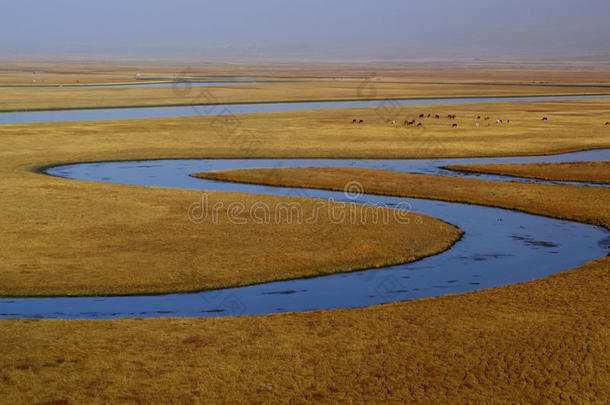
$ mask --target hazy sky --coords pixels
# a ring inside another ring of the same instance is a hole
[[[236,0],[200,1],[190,0],[0,0],[0,57],[64,55],[186,56],[199,57],[223,56],[288,57],[295,56],[316,57],[406,58],[420,56],[478,56],[542,54],[582,54],[610,52],[610,0],[368,0],[262,0],[258,1]]]

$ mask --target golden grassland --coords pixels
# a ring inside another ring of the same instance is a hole
[[[43,131],[32,137],[18,130],[12,133],[2,130],[2,143],[6,145],[0,165],[2,198],[0,204],[3,214],[0,220],[3,231],[0,295],[9,296],[87,295],[173,292],[203,290],[324,274],[401,263],[439,252],[449,247],[461,235],[457,229],[432,218],[418,217],[426,225],[421,227],[409,226],[388,214],[386,223],[373,217],[371,212],[354,211],[362,218],[337,224],[328,219],[329,203],[312,200],[224,193],[207,193],[207,219],[201,223],[191,222],[186,211],[193,203],[202,204],[203,192],[137,187],[70,180],[33,173],[30,169],[42,164],[74,158],[84,159],[103,156],[85,148],[112,150],[114,142],[76,132],[72,137]],[[250,212],[254,204],[268,206],[272,217],[268,224],[258,225]],[[296,214],[289,219],[288,203],[297,203],[302,210],[301,219],[311,224],[300,225]],[[231,202],[243,203],[243,211],[236,214],[238,220],[228,220]],[[132,156],[140,156],[137,146],[138,138],[132,138]],[[160,156],[167,144],[160,135],[157,139]],[[195,219],[204,214],[195,206]],[[349,207],[338,206],[335,211],[348,211]],[[214,223],[212,211],[217,212],[218,221]],[[223,204],[218,211],[214,207]]]
[[[227,116],[205,116],[135,120],[4,125],[0,129],[4,156],[22,156],[23,164],[67,163],[77,161],[113,159],[117,160],[157,158],[204,157],[280,157],[407,158],[499,156],[549,154],[586,149],[610,147],[610,128],[603,125],[610,115],[610,100],[514,103],[494,103],[398,107],[389,111],[385,107],[356,109],[307,111]],[[45,148],[62,154],[49,158],[36,157]],[[413,119],[423,123],[422,127],[404,126],[403,121]],[[420,113],[438,113],[442,118],[417,118]],[[364,119],[364,124],[352,124],[352,119]],[[477,115],[489,116],[490,120],[476,120]],[[445,118],[449,113],[456,114],[456,120]],[[387,122],[392,117],[398,121],[397,126]],[[21,150],[10,142],[20,141]],[[503,119],[504,124],[495,124],[496,119]],[[541,121],[541,116],[547,116],[549,121]],[[452,128],[452,123],[458,123],[458,128]]]
[[[524,66],[510,69],[490,66],[453,67],[421,66],[407,68],[392,66],[381,67],[375,66],[285,65],[280,68],[268,65],[226,64],[185,64],[99,63],[0,62],[0,85],[28,85],[22,88],[16,87],[2,89],[0,111],[87,107],[173,105],[264,101],[334,99],[503,96],[514,95],[585,94],[610,93],[609,87],[561,87],[552,85],[610,85],[610,68],[557,68]],[[240,86],[160,88],[149,87],[131,88],[102,88],[82,87],[46,88],[39,85],[83,85],[117,83],[137,83],[178,79],[199,80],[215,80],[245,81],[249,77],[276,82],[269,84],[253,84]],[[15,69],[38,70],[38,72],[14,72]]]
[[[3,88],[0,103],[0,111],[90,107],[97,108],[112,106],[146,106],[257,102],[350,99],[389,98],[462,97],[480,97],[526,95],[579,94],[610,94],[610,88],[552,87],[521,86],[505,85],[485,86],[438,84],[418,84],[378,81],[371,86],[362,80],[320,80],[316,79],[296,82],[282,82],[204,87],[189,87],[185,85],[164,87],[112,88],[97,88],[93,87],[75,88],[70,87],[58,88]]]
[[[201,192],[155,189],[86,182],[43,176],[31,170],[50,164],[84,161],[204,157],[345,157],[382,158],[535,154],[610,146],[610,129],[597,123],[609,112],[610,100],[528,103],[522,112],[515,103],[435,106],[433,111],[444,115],[456,112],[459,128],[450,128],[453,120],[426,118],[420,129],[389,124],[379,109],[313,111],[242,115],[231,131],[227,131],[223,117],[198,117],[113,121],[4,125],[0,129],[0,180],[3,239],[0,249],[3,259],[1,292],[6,295],[87,294],[183,291],[310,275],[314,269],[330,272],[394,263],[410,259],[396,236],[411,232],[411,228],[402,226],[348,227],[330,237],[355,234],[347,245],[326,250],[327,239],[311,239],[318,229],[284,224],[277,227],[195,225],[188,220],[186,210],[193,202],[201,201]],[[474,127],[478,113],[511,120],[511,124]],[[428,108],[406,107],[397,111],[400,117],[413,117]],[[268,257],[260,256],[259,238],[270,242]],[[244,269],[236,278],[222,270],[227,268]],[[213,194],[213,201],[242,197]],[[359,126],[351,123],[353,117],[362,117],[365,122]],[[446,247],[453,237],[449,236],[437,248]],[[376,248],[384,243],[388,248],[382,252]],[[549,116],[549,121],[539,121],[542,114]],[[193,267],[201,277],[193,278]],[[245,197],[244,203],[252,203],[251,197]],[[284,201],[268,197],[269,202]],[[219,248],[210,252],[210,244]]]
[[[480,172],[537,179],[559,181],[564,181],[603,182],[610,183],[610,161],[602,161],[600,162],[564,162],[542,163],[512,164],[480,164],[458,165],[450,165],[446,166],[447,169],[470,172]]]
[[[293,401],[340,402],[479,402],[483,401],[544,403],[573,402],[607,403],[610,399],[609,306],[610,259],[603,258],[576,269],[535,281],[476,292],[359,309],[295,313],[257,317],[100,321],[14,320],[2,321],[0,393],[7,402],[58,401],[81,403],[123,402],[128,403],[178,402],[182,403],[243,402],[261,403]],[[581,203],[562,211],[562,217],[582,220],[580,210],[600,203],[579,188],[558,186],[569,199]],[[526,195],[555,196],[549,187],[527,183],[529,194],[513,194],[513,201],[531,207]],[[609,212],[602,210],[591,222],[610,224]],[[403,184],[395,181],[387,191],[398,194]],[[536,212],[554,216],[555,211],[543,212],[552,206],[541,204]],[[478,189],[470,194],[471,202],[478,202]],[[444,198],[442,187],[430,191],[440,191],[439,198]],[[447,187],[458,179],[447,179]],[[504,205],[501,198],[492,205]]]
[[[367,78],[377,80],[410,80],[423,82],[438,81],[456,81],[472,83],[490,83],[565,84],[610,84],[610,69],[604,64],[587,64],[582,61],[576,65],[536,65],[514,61],[510,64],[503,62],[497,63],[477,62],[442,65],[431,63],[394,64],[380,65],[376,64],[296,63],[291,64],[261,63],[182,62],[138,61],[129,62],[85,60],[69,62],[64,61],[0,60],[0,84],[29,84],[34,75],[38,75],[39,83],[73,84],[80,78],[81,82],[89,82],[93,83],[135,81],[138,73],[140,79],[150,79],[162,77],[184,77],[193,78],[201,76],[247,76],[285,78],[340,79]],[[35,70],[39,73],[23,72],[15,72],[15,70]]]
[[[2,186],[3,232],[0,296],[103,295],[196,291],[334,273],[406,262],[444,250],[461,236],[456,228],[429,217],[419,217],[425,226],[409,225],[397,220],[393,215],[386,215],[387,223],[375,218],[371,212],[354,211],[359,219],[338,224],[328,219],[329,203],[310,200],[223,193],[207,193],[207,220],[200,224],[190,222],[186,212],[189,205],[202,202],[202,192],[103,185],[30,175],[9,176]],[[258,224],[250,209],[254,206],[269,207],[270,217],[267,224]],[[313,223],[300,225],[294,212],[291,220],[288,210],[292,203],[297,203],[304,219]],[[243,204],[243,213],[229,214],[231,203]],[[334,212],[349,211],[348,207],[337,206]],[[213,221],[213,210],[219,221]]]
[[[336,402],[445,401],[479,402],[487,400],[537,402],[608,402],[610,394],[608,363],[608,281],[610,262],[606,257],[577,269],[532,282],[473,293],[359,309],[219,319],[163,319],[102,321],[0,320],[0,398],[7,403],[54,402],[80,403],[123,402],[131,403],[178,402],[182,403],[300,401]],[[197,233],[195,242],[184,236],[159,242],[159,236],[178,231],[178,225],[166,229],[165,218],[178,215],[186,221],[186,209],[201,193],[93,183],[41,176],[31,170],[47,164],[99,160],[206,157],[367,157],[386,158],[536,154],[610,146],[610,132],[599,123],[610,111],[608,100],[553,103],[455,105],[399,109],[399,117],[412,117],[421,112],[456,113],[458,128],[451,128],[449,119],[426,119],[420,131],[390,124],[382,109],[317,111],[239,116],[239,127],[227,133],[216,117],[0,126],[0,176],[3,240],[2,257],[23,263],[24,276],[46,271],[43,265],[60,262],[55,255],[84,249],[99,262],[116,265],[112,257],[125,258],[124,243],[132,249],[127,254],[152,264],[151,248],[191,258],[194,252],[179,247],[182,242],[199,250],[206,237]],[[565,188],[562,194],[575,203],[565,205],[560,217],[607,224],[610,220],[598,194],[583,193],[580,188]],[[511,204],[531,208],[528,198],[552,199],[557,191],[531,183],[515,190]],[[249,249],[263,236],[273,236],[273,231],[259,227],[239,241],[238,249]],[[475,126],[477,113],[512,120],[510,125]],[[237,233],[214,235],[214,242],[234,248]],[[507,203],[500,194],[485,196],[491,206]],[[539,214],[557,215],[551,204],[539,204]],[[140,267],[127,277],[140,283]],[[386,237],[367,230],[357,237]],[[471,196],[462,190],[461,199],[478,198],[479,190]],[[291,235],[310,238],[302,228]],[[363,125],[350,124],[356,116],[365,120]],[[99,272],[90,282],[109,276]],[[298,239],[298,249],[304,249],[305,239]],[[262,251],[251,249],[254,261]],[[213,198],[235,198],[220,193]],[[540,122],[543,113],[550,121]],[[429,193],[445,192],[439,187]],[[79,270],[64,268],[74,275]],[[590,207],[601,207],[597,214]]]
[[[451,178],[442,176],[401,173],[374,169],[310,167],[306,168],[247,169],[197,173],[196,177],[211,179],[310,188],[323,188],[333,190],[342,190],[347,182],[354,181],[361,184],[365,193],[423,198],[430,198],[454,202],[462,202],[513,209],[560,218],[570,219],[610,228],[610,222],[602,222],[610,217],[610,189],[601,187],[545,185],[516,182],[498,182],[465,178]],[[587,201],[587,205],[582,204],[583,199]]]
[[[608,295],[610,260],[602,258],[583,267],[531,282],[471,293],[358,309],[309,312],[256,317],[124,320],[103,321],[15,320],[1,321],[0,396],[5,403],[118,403],[255,403],[306,402],[329,403],[348,402],[365,403],[436,402],[607,403],[610,399]]]

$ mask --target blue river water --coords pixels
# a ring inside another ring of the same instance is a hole
[[[446,171],[442,165],[468,163],[609,160],[610,149],[540,157],[475,159],[408,160],[215,159],[160,160],[87,163],[54,167],[46,171],[52,175],[75,179],[143,186],[202,190],[202,199],[205,193],[223,191],[328,199],[350,203],[381,205],[426,214],[456,225],[465,232],[463,238],[447,251],[415,262],[381,268],[309,278],[267,283],[243,287],[192,293],[142,296],[0,299],[0,318],[24,318],[105,319],[125,317],[181,317],[254,315],[284,312],[359,307],[470,291],[526,281],[580,266],[587,262],[608,254],[610,247],[610,233],[605,229],[588,225],[496,208],[419,199],[379,196],[363,193],[355,198],[340,192],[265,186],[205,180],[191,177],[194,172],[239,168],[329,166],[375,168],[395,171],[473,177],[505,181],[515,179],[500,176],[474,175]],[[419,232],[418,223],[407,224]],[[197,268],[184,269],[196,274]]]
[[[0,113],[0,124],[85,121],[173,117],[217,115],[235,115],[239,114],[326,109],[358,108],[388,106],[393,108],[397,106],[478,103],[505,102],[524,102],[574,100],[590,100],[610,98],[610,96],[535,96],[513,97],[438,98],[375,100],[360,99],[344,101],[269,102],[224,104],[210,104],[214,97],[203,89],[197,90],[188,89],[193,98],[191,104],[186,106],[98,108],[59,110],[7,112]]]

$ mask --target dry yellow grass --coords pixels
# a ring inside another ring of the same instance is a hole
[[[217,319],[186,319],[87,321],[1,321],[0,396],[8,403],[59,401],[66,403],[215,403],[238,402],[261,403],[294,401],[387,403],[392,402],[449,402],[606,403],[610,400],[609,307],[610,259],[603,258],[580,268],[535,281],[477,292],[359,309]],[[562,214],[566,217],[580,218],[577,210],[591,203],[586,196],[579,199],[582,205]],[[538,185],[529,185],[544,195],[548,189]],[[610,217],[604,213],[597,220],[610,224]],[[580,190],[568,188],[564,195],[572,195]]]
[[[32,173],[22,164],[66,159],[77,154],[79,146],[69,146],[69,139],[51,134],[29,137],[21,132],[14,135],[3,133],[3,142],[9,144],[0,167],[1,173],[3,242],[0,246],[2,281],[0,295],[11,296],[128,294],[203,290],[324,274],[405,262],[446,249],[461,235],[455,228],[431,218],[422,217],[426,227],[408,226],[389,214],[387,223],[373,220],[369,211],[366,219],[335,224],[328,219],[328,203],[323,201],[321,210],[313,200],[223,193],[207,193],[207,220],[199,224],[190,221],[187,212],[189,205],[202,202],[202,192],[136,187],[69,180]],[[256,224],[250,210],[253,204],[263,204],[269,208],[273,219],[269,224]],[[287,203],[299,203],[305,222],[315,217],[310,224],[300,225],[296,219],[290,220],[286,211]],[[229,207],[232,202],[243,203],[243,212],[238,216],[245,224],[229,221]],[[217,224],[212,219],[213,207],[222,202]],[[109,150],[112,146],[100,140],[96,146]],[[38,147],[47,152],[40,155]],[[38,146],[29,148],[33,141]]]
[[[604,222],[610,215],[610,189],[599,187],[547,185],[513,182],[498,182],[474,179],[402,173],[371,169],[314,167],[308,168],[247,169],[199,173],[195,175],[201,178],[297,187],[343,190],[345,184],[351,181],[360,182],[365,193],[422,198],[430,198],[456,202],[465,202],[513,209],[560,218],[570,219],[610,228],[610,222]],[[581,204],[583,199],[587,201],[586,205]]]
[[[511,164],[486,164],[464,165],[452,165],[446,166],[447,169],[471,172],[481,172],[520,177],[558,181],[606,182],[610,184],[610,162],[606,161],[600,162],[571,162],[549,163]]]
[[[322,80],[316,79],[296,82],[283,82],[205,87],[177,87],[99,88],[14,88],[2,89],[2,98],[0,102],[0,111],[90,107],[181,105],[218,103],[238,103],[264,101],[290,101],[382,98],[468,97],[570,94],[610,94],[610,88],[546,87],[495,85],[497,86],[471,86],[442,84],[416,84],[380,81],[374,83],[374,90],[363,88],[364,80]]]
[[[528,283],[473,293],[362,309],[220,319],[180,319],[96,321],[0,321],[0,399],[7,403],[62,401],[70,403],[182,403],[302,401],[333,402],[384,402],[417,401],[455,402],[514,401],[555,403],[565,401],[606,403],[610,399],[608,300],[609,259],[601,259],[580,269]],[[60,253],[95,243],[85,239],[74,245],[67,229],[85,225],[115,232],[119,224],[131,224],[118,230],[126,235],[112,235],[113,245],[100,246],[106,255],[102,261],[116,254],[118,242],[155,244],[176,202],[184,212],[194,195],[187,191],[149,189],[66,180],[41,176],[29,170],[52,162],[172,157],[401,157],[503,155],[549,153],[610,146],[610,134],[596,124],[610,110],[608,101],[464,106],[436,106],[425,110],[458,114],[458,129],[450,129],[447,120],[425,122],[423,137],[388,124],[377,110],[304,112],[242,116],[238,132],[224,133],[213,126],[214,117],[106,122],[0,126],[0,178],[3,240],[13,240],[2,252],[2,257],[25,258],[39,255],[50,260],[49,245]],[[476,113],[514,120],[514,126],[473,128]],[[576,216],[591,203],[586,195],[562,217]],[[363,126],[350,125],[355,114],[366,119]],[[410,117],[423,109],[409,108],[401,111]],[[604,210],[595,221],[609,223]],[[132,253],[146,260],[147,249]],[[549,115],[550,122],[539,122],[540,114]],[[245,144],[241,130],[249,135]]]
[[[191,290],[311,274],[311,268],[345,270],[405,260],[404,247],[394,236],[410,232],[406,227],[374,227],[349,230],[370,243],[371,251],[356,253],[359,248],[356,237],[343,251],[319,249],[325,242],[312,240],[313,229],[284,226],[281,231],[283,244],[270,248],[271,258],[257,258],[260,248],[250,245],[250,240],[276,240],[276,230],[261,227],[235,232],[228,226],[195,225],[188,221],[186,210],[191,203],[201,199],[201,193],[83,182],[42,176],[30,171],[44,165],[79,161],[203,157],[401,157],[503,155],[561,152],[578,149],[610,146],[610,131],[595,124],[609,110],[610,100],[555,103],[510,103],[433,107],[440,114],[456,113],[460,127],[453,129],[448,119],[425,119],[423,132],[389,124],[376,109],[313,111],[293,113],[255,114],[240,116],[235,132],[224,131],[222,118],[208,117],[68,123],[4,125],[0,128],[0,176],[3,240],[0,249],[3,258],[1,290],[3,294],[91,294]],[[513,119],[508,126],[473,127],[477,113]],[[237,282],[235,277],[223,272],[224,268],[239,268],[250,275]],[[401,116],[411,117],[426,109],[411,107],[400,109]],[[193,266],[205,276],[194,282],[191,270]],[[208,243],[219,247],[213,257],[206,253]],[[364,125],[351,125],[352,116],[365,118]],[[372,248],[393,239],[383,253]],[[260,261],[266,262],[270,273],[260,274]],[[320,259],[298,255],[300,248]],[[540,114],[548,115],[551,121],[539,121]],[[297,255],[299,264],[286,264]],[[173,235],[165,239],[158,238],[162,234]],[[222,229],[220,233],[203,231]],[[223,237],[229,231],[231,240]],[[275,254],[281,249],[285,255]]]
[[[92,82],[106,82],[108,76],[115,76],[119,81],[134,80],[135,73],[140,73],[141,78],[172,77],[179,75],[188,77],[203,76],[272,76],[278,78],[311,78],[315,79],[372,78],[376,80],[410,80],[422,82],[458,81],[472,83],[517,83],[540,84],[588,84],[593,85],[610,84],[610,70],[607,66],[591,64],[588,67],[584,60],[575,65],[553,66],[533,65],[512,60],[510,64],[503,62],[495,63],[455,63],[450,66],[423,63],[407,65],[373,65],[359,63],[342,65],[322,63],[268,64],[239,63],[181,62],[151,63],[147,61],[140,62],[96,61],[64,61],[0,60],[0,83],[31,83],[32,72],[14,72],[14,70],[28,70],[45,71],[37,74],[45,81],[56,83],[69,83],[65,78],[71,74]]]
[[[208,192],[207,219],[201,224],[192,223],[187,216],[187,207],[203,199],[200,192],[107,185],[25,175],[13,177],[2,190],[4,215],[2,219],[3,241],[0,251],[2,258],[0,296],[99,295],[195,291],[319,275],[406,262],[447,249],[461,235],[455,228],[428,217],[422,219],[426,226],[405,225],[389,214],[387,223],[376,221],[367,211],[361,221],[336,224],[328,220],[328,203],[321,201],[322,209],[312,200]],[[272,220],[267,224],[257,224],[251,210],[254,205],[269,207]],[[300,225],[295,218],[290,219],[287,210],[293,202],[299,205],[306,221],[316,218],[311,224]],[[229,219],[228,208],[233,202],[243,204],[243,211],[233,223]],[[25,188],[15,186],[16,182],[27,180]],[[348,211],[348,207],[337,207],[335,211]],[[219,220],[213,223],[213,211],[217,213]],[[219,211],[212,208],[218,204],[223,204]]]
[[[231,116],[167,118],[156,119],[11,125],[0,126],[5,155],[29,157],[30,161],[51,163],[53,158],[32,160],[37,143],[52,144],[51,152],[60,151],[59,162],[70,162],[86,160],[191,157],[306,157],[391,158],[460,157],[526,155],[559,153],[584,149],[610,147],[610,130],[602,124],[610,114],[610,100],[512,103],[494,103],[400,107],[390,112],[384,108],[306,111]],[[403,125],[403,120],[416,119],[420,113],[439,113],[442,119],[422,118],[423,127],[415,128]],[[353,118],[363,118],[364,125],[352,125]],[[495,124],[496,119],[511,120],[508,124]],[[399,120],[398,126],[387,122],[392,117]],[[477,115],[489,116],[490,120],[476,120]],[[455,121],[445,117],[450,113],[457,114]],[[549,121],[540,121],[541,116],[548,116]],[[450,126],[454,121],[458,124],[457,129]],[[13,145],[16,140],[23,143]]]
[[[87,63],[15,62],[0,62],[0,86],[21,84],[29,87],[3,89],[0,110],[44,109],[85,107],[194,104],[198,103],[328,99],[431,97],[444,97],[602,93],[610,93],[610,88],[582,87],[560,87],[551,85],[610,85],[610,68],[582,68],[514,67],[510,69],[495,66],[475,65],[450,68],[434,66],[404,67],[305,65],[282,66],[237,64],[177,64],[109,63],[91,62]],[[185,89],[159,88],[47,88],[34,86],[63,84],[76,85],[113,83],[141,83],[143,79],[163,80],[181,78],[197,80],[206,75],[219,75],[217,80],[228,80],[221,75],[247,76],[279,82],[274,84]],[[40,70],[36,73],[10,71],[15,69]]]

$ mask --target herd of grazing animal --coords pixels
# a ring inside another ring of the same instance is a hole
[[[420,122],[416,122],[415,118],[411,120],[405,120],[403,125],[410,126],[415,126],[420,127],[424,125]],[[361,124],[365,123],[363,119],[353,119],[352,122],[354,124]],[[491,119],[489,116],[482,117],[481,115],[476,116],[477,121],[482,119],[486,121]],[[430,117],[433,115],[429,114],[420,113],[417,118],[423,118]],[[456,114],[448,114],[446,118],[452,119],[456,119]],[[505,122],[501,119],[497,119],[495,124],[502,124]],[[397,120],[387,120],[393,125],[397,124]],[[543,121],[548,121],[548,116],[544,116],[540,118]],[[434,119],[440,119],[440,114],[434,114]],[[456,123],[452,123],[452,128],[455,128],[459,125]],[[610,121],[605,122],[605,126],[610,126]],[[480,126],[478,122],[474,124],[477,128]],[[511,120],[506,120],[506,123],[509,124]]]
[[[437,113],[433,115],[430,113],[421,113],[416,116],[418,117],[411,120],[404,120],[403,125],[407,126],[411,126],[422,127],[424,123],[420,122],[417,122],[417,118],[423,119],[428,118],[434,117],[434,119],[441,119],[441,115]],[[353,119],[352,122],[354,124],[362,124],[364,121],[361,119]],[[397,120],[394,119],[390,119],[386,121],[393,125],[397,125]],[[452,119],[456,119],[456,114],[448,114],[446,118]],[[452,123],[450,127],[454,128],[458,127],[458,123]],[[487,120],[489,117],[486,117]]]
[[[434,119],[439,119],[441,118],[440,114],[436,114],[432,115],[431,113],[424,114],[426,113],[421,113],[416,116],[418,117],[411,120],[405,120],[403,124],[407,126],[413,126],[422,127],[424,123],[420,122],[416,122],[416,119],[419,118],[421,119],[434,117]],[[447,117],[450,119],[454,119],[456,118],[456,114],[449,114]],[[393,125],[396,124],[396,120],[388,120],[389,123],[390,121]],[[452,123],[453,128],[457,127],[457,123]]]

